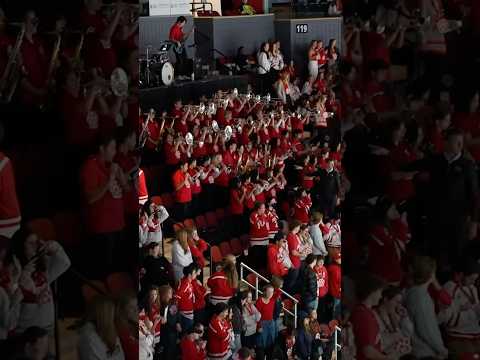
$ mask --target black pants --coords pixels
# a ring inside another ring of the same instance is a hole
[[[183,203],[176,203],[175,220],[178,221],[182,221],[190,217],[191,215],[191,202],[187,202]]]
[[[257,246],[249,247],[249,264],[252,268],[254,270],[258,272],[263,268],[266,268],[267,264],[267,246],[259,245],[255,245]]]
[[[175,71],[175,75],[179,76],[180,75],[184,76],[187,75],[187,63],[188,59],[186,54],[186,50],[182,48],[182,49],[183,50],[179,51],[174,50],[174,51],[176,58]]]
[[[87,242],[85,247],[83,250],[83,259],[82,263],[88,264],[88,268],[83,269],[84,273],[91,279],[103,279],[109,274],[119,271],[125,270],[123,263],[123,259],[127,256],[126,252],[124,230],[115,232],[98,234],[91,234],[91,242]]]

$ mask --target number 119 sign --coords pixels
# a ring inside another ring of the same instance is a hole
[[[296,33],[308,33],[308,24],[297,24],[296,27]]]

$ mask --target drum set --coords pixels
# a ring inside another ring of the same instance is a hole
[[[162,86],[163,85],[168,86],[172,84],[174,80],[174,68],[169,59],[169,51],[174,44],[168,41],[161,44],[159,50],[154,50],[151,45],[147,47],[145,56],[140,57],[139,61],[140,71],[140,75],[139,84],[140,88],[146,88]]]

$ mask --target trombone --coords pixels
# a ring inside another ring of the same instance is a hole
[[[0,97],[2,101],[9,103],[14,95],[22,74],[21,64],[20,53],[21,46],[23,42],[25,33],[25,24],[11,24],[10,25],[21,26],[20,31],[17,35],[16,41],[14,46],[9,56],[9,59],[4,71],[0,80]]]

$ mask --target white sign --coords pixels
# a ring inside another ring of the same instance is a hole
[[[149,16],[164,15],[169,15],[167,16],[176,15],[190,15],[191,5],[189,0],[149,0]]]

